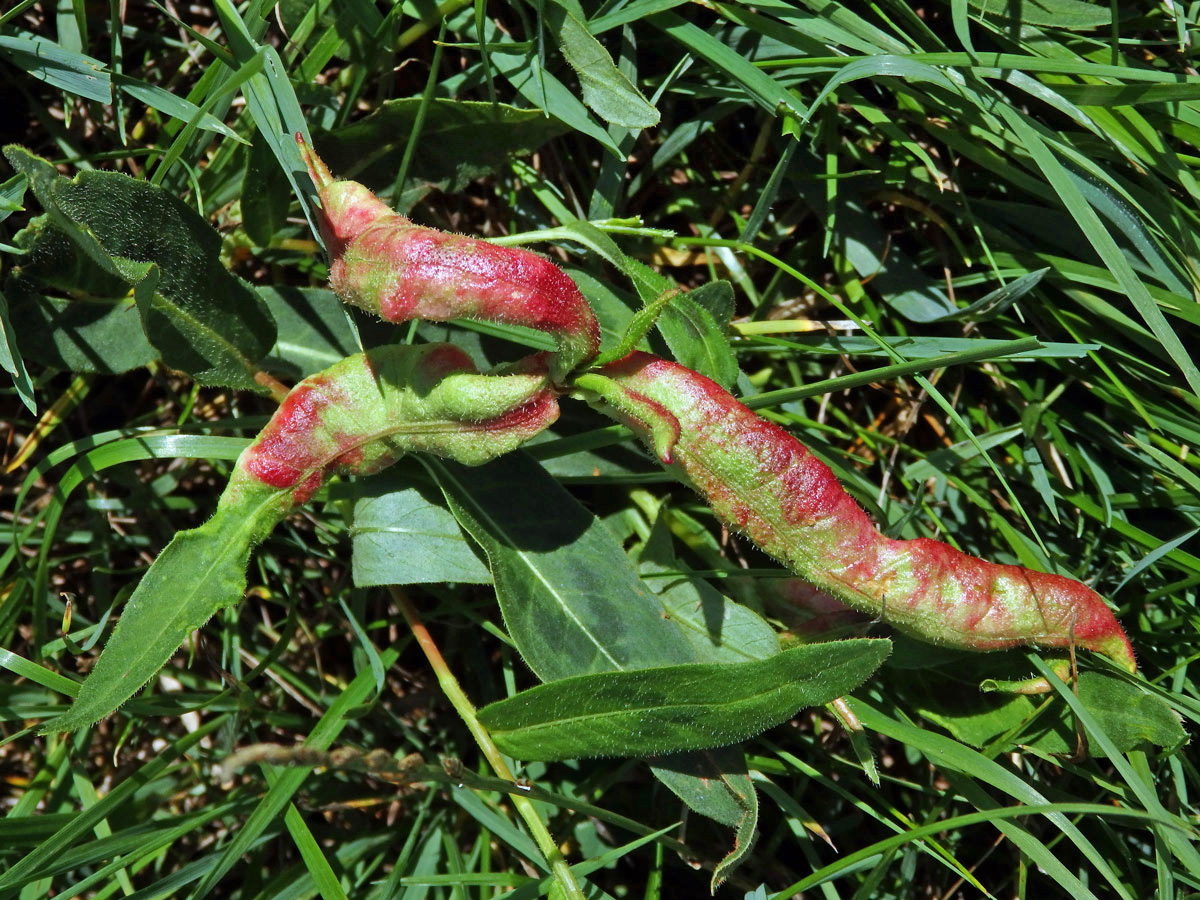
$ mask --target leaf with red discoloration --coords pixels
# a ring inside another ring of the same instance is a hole
[[[342,299],[393,322],[469,318],[535,328],[554,336],[559,350],[550,363],[550,378],[561,384],[569,373],[598,354],[601,333],[595,315],[573,281],[553,263],[532,253],[419,226],[391,210],[360,183],[335,180],[322,160],[296,135],[322,204],[322,231],[331,261],[331,286]]]
[[[928,539],[894,540],[882,536],[825,465],[785,430],[756,416],[715,383],[684,367],[644,353],[634,353],[587,378],[610,384],[597,394],[605,410],[634,429],[663,458],[671,471],[700,491],[720,517],[813,584],[856,609],[868,612],[923,640],[971,650],[991,650],[1023,645],[1050,647],[1079,646],[1104,654],[1132,673],[1137,668],[1128,639],[1104,601],[1080,582],[1064,577],[978,560],[942,543]],[[678,434],[667,456],[661,447],[663,433]],[[665,421],[653,420],[657,410],[665,411]]]
[[[199,528],[177,534],[143,578],[124,609],[117,628],[68,713],[42,726],[45,732],[80,728],[112,712],[146,683],[192,632],[220,609],[240,600],[245,588],[245,570],[252,547],[267,537],[282,518],[307,500],[334,473],[370,474],[390,464],[406,452],[423,451],[477,465],[518,446],[557,419],[556,395],[533,359],[521,371],[503,375],[479,375],[463,352],[448,344],[388,346],[348,358],[296,386],[258,437],[242,454],[213,518]]]

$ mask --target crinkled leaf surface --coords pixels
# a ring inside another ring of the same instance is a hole
[[[888,640],[859,639],[796,647],[766,659],[737,664],[693,664],[576,676],[541,685],[481,709],[479,717],[503,752],[524,759],[553,760],[594,756],[643,755],[727,745],[744,739],[791,718],[800,708],[830,701],[857,687],[886,657],[891,647]]]
[[[360,494],[354,506],[354,521],[351,531],[353,552],[352,567],[355,584],[362,586],[451,582],[483,584],[493,581],[488,568],[479,558],[437,489],[429,485],[416,485],[400,470],[357,483]]]
[[[29,177],[30,185],[49,217],[49,223],[106,275],[125,282],[125,293],[132,292],[146,337],[168,365],[183,370],[200,382],[265,392],[254,380],[257,364],[275,341],[274,323],[261,300],[245,282],[228,272],[220,263],[221,240],[218,234],[183,201],[159,187],[117,173],[88,171],[69,180],[58,175],[50,164],[19,147],[9,146],[4,153],[15,168]],[[96,291],[99,296],[113,296],[110,289]],[[91,285],[78,286],[90,294]]]

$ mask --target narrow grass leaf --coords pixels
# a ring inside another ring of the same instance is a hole
[[[259,804],[224,848],[216,862],[207,872],[188,900],[200,900],[209,894],[290,803],[292,798],[311,774],[313,767],[294,767],[280,773]],[[369,698],[376,682],[374,674],[369,669],[360,672],[329,706],[303,742],[305,749],[326,750],[350,721],[349,714]],[[385,670],[396,662],[399,653],[394,649],[388,648],[380,652],[380,661]]]
[[[112,80],[119,90],[140,101],[147,106],[185,123],[194,121],[200,129],[227,137],[239,143],[247,143],[243,137],[212,115],[189,101],[158,86],[126,75],[114,74]]]
[[[169,769],[179,757],[214,732],[227,725],[228,715],[218,715],[188,734],[164,747],[148,762],[140,767],[134,775],[123,780],[96,803],[72,817],[70,821],[0,875],[0,892],[7,893],[28,883],[31,877],[69,848],[74,846],[100,822],[108,818],[133,799],[134,795]]]
[[[783,109],[800,120],[807,115],[806,110],[790,91],[718,38],[674,12],[662,12],[649,17],[649,21],[694,53],[706,59],[728,78],[743,87],[751,98],[772,115]]]
[[[0,34],[0,56],[18,68],[47,83],[68,93],[105,104],[113,102],[110,75],[101,62],[79,52],[65,49],[51,40],[39,37],[19,37]]]
[[[1048,801],[1036,787],[1012,771],[953,739],[888,717],[857,698],[847,701],[864,726],[911,746],[928,757],[932,763],[994,788],[1023,803],[1036,806],[1048,806]],[[1094,845],[1067,816],[1058,812],[1051,806],[1045,817],[1081,852],[1118,896],[1128,900],[1135,900],[1102,851]],[[1002,829],[1041,865],[1052,866],[1076,896],[1095,897],[1074,874],[1070,873],[1040,841],[1034,841],[1022,828],[1019,836],[1013,828]],[[975,786],[971,801],[981,808],[997,806],[982,789]]]
[[[930,82],[952,92],[957,90],[957,86],[945,73],[934,67],[905,57],[888,54],[854,60],[839,70],[822,88],[801,121],[805,122],[830,94],[843,84],[864,78],[895,77],[910,83],[921,81]]]
[[[1095,211],[1086,201],[1065,169],[1036,131],[1019,112],[1002,105],[998,111],[1017,134],[1106,266],[1184,376],[1193,393],[1200,396],[1200,370],[1150,295],[1146,287],[1134,272],[1116,243],[1100,221]]]
[[[76,697],[80,688],[80,684],[8,650],[0,648],[0,666],[21,677],[70,697]]]

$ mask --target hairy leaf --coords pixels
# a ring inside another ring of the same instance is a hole
[[[800,646],[766,659],[737,664],[694,664],[577,676],[537,686],[481,709],[480,718],[502,751],[520,758],[546,760],[618,755],[639,755],[722,746],[740,741],[793,716],[801,708],[830,701],[859,685],[889,654],[889,640],[855,640]]]
[[[274,324],[261,301],[248,285],[224,269],[219,260],[221,239],[209,224],[177,197],[156,186],[115,172],[85,171],[72,180],[61,177],[50,164],[20,147],[8,146],[4,153],[15,169],[26,174],[53,227],[39,233],[46,241],[57,230],[105,276],[101,286],[85,282],[71,285],[83,292],[112,297],[111,281],[125,282],[121,294],[132,292],[145,334],[167,364],[189,373],[200,382],[265,392],[254,379],[258,363],[275,340]],[[30,251],[36,262],[40,235],[35,233]],[[64,287],[61,278],[50,282]]]
[[[649,128],[659,123],[659,113],[617,67],[603,45],[588,31],[582,10],[577,0],[552,0],[545,10],[546,21],[552,35],[558,40],[564,57],[576,73],[582,90],[584,102],[601,118],[610,123],[633,129]]]

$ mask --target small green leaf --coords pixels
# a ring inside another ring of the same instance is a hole
[[[0,184],[0,221],[4,221],[10,214],[24,209],[22,204],[29,180],[22,174],[18,174]]]
[[[623,358],[630,353],[653,327],[659,316],[673,296],[674,291],[664,291],[647,303],[632,316],[621,339],[615,347],[601,354],[592,361],[592,367],[598,367]]]
[[[353,579],[357,586],[420,584],[446,582],[485,584],[492,580],[487,567],[477,556],[454,517],[445,507],[443,497],[434,487],[413,485],[411,476],[397,472],[359,484],[351,532],[353,551]]]
[[[711,379],[727,390],[736,382],[738,371],[738,365],[727,338],[710,311],[686,294],[681,293],[673,296],[658,320],[659,329],[677,362]]]
[[[549,32],[559,40],[563,55],[578,77],[585,104],[606,122],[632,129],[650,128],[659,122],[659,113],[617,67],[606,50],[588,30],[578,3],[565,0],[551,0],[551,4],[544,11]]]
[[[1183,744],[1187,739],[1180,717],[1159,695],[1128,679],[1100,672],[1088,671],[1080,675],[1078,698],[1102,727],[1119,751],[1126,752],[1148,744],[1171,750]],[[1094,753],[1102,748],[1092,747]]]
[[[889,640],[854,640],[799,646],[770,658],[737,664],[693,664],[576,676],[538,686],[483,708],[478,716],[502,751],[518,758],[537,760],[569,759],[593,756],[644,755],[728,745],[743,740],[792,717],[801,708],[830,701],[851,691],[870,675],[891,650]]]

